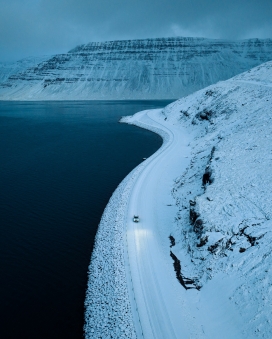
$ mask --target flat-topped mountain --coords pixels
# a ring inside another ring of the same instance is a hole
[[[67,53],[55,55],[33,66],[24,68],[7,76],[0,77],[0,100],[68,100],[147,99],[177,98],[188,94],[221,80],[227,79],[262,63],[272,59],[272,39],[253,39],[237,41],[217,40],[213,39],[177,37],[173,38],[166,38],[101,42],[95,42],[78,46]]]

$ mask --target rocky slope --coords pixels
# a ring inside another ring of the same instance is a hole
[[[271,315],[272,279],[271,261],[272,245],[272,206],[271,201],[272,128],[272,62],[268,62],[240,75],[197,92],[166,107],[162,117],[176,125],[182,125],[194,136],[194,140],[190,143],[192,160],[186,171],[176,180],[172,193],[179,211],[170,231],[171,251],[180,264],[182,274],[193,279],[200,288],[199,300],[208,299],[214,296],[219,300],[223,294],[236,311],[242,321],[241,329],[245,338],[272,338]]]
[[[229,78],[264,62],[272,59],[272,39],[263,40],[255,39],[236,41],[215,40],[199,38],[187,38],[178,37],[172,38],[114,41],[88,44],[79,46],[65,54],[56,55],[29,68],[10,72],[4,71],[1,66],[0,100],[81,100],[104,99],[147,99],[178,98],[217,82]]]

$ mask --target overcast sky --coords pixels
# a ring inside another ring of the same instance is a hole
[[[28,56],[48,55],[65,52],[79,44],[95,41],[102,41],[120,39],[127,39],[178,36],[192,36],[212,38],[239,39],[254,37],[265,38],[272,38],[272,0],[95,0],[0,0],[0,61],[16,60]]]

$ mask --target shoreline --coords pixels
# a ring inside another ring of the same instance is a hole
[[[88,281],[85,302],[85,323],[84,328],[85,338],[106,338],[112,336],[118,338],[140,338],[142,331],[136,304],[133,300],[135,298],[134,293],[132,280],[128,279],[131,275],[129,272],[128,254],[127,249],[126,222],[129,200],[133,187],[141,173],[155,157],[159,156],[169,143],[170,135],[163,130],[139,121],[142,115],[147,113],[148,111],[137,112],[134,116],[123,117],[120,122],[134,125],[138,127],[146,129],[161,136],[163,140],[162,146],[150,157],[140,164],[126,176],[113,193],[103,213],[95,239],[94,247],[88,271]]]

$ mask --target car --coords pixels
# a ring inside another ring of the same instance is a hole
[[[137,222],[138,224],[139,220],[139,216],[138,215],[134,215],[133,220],[133,222]]]

